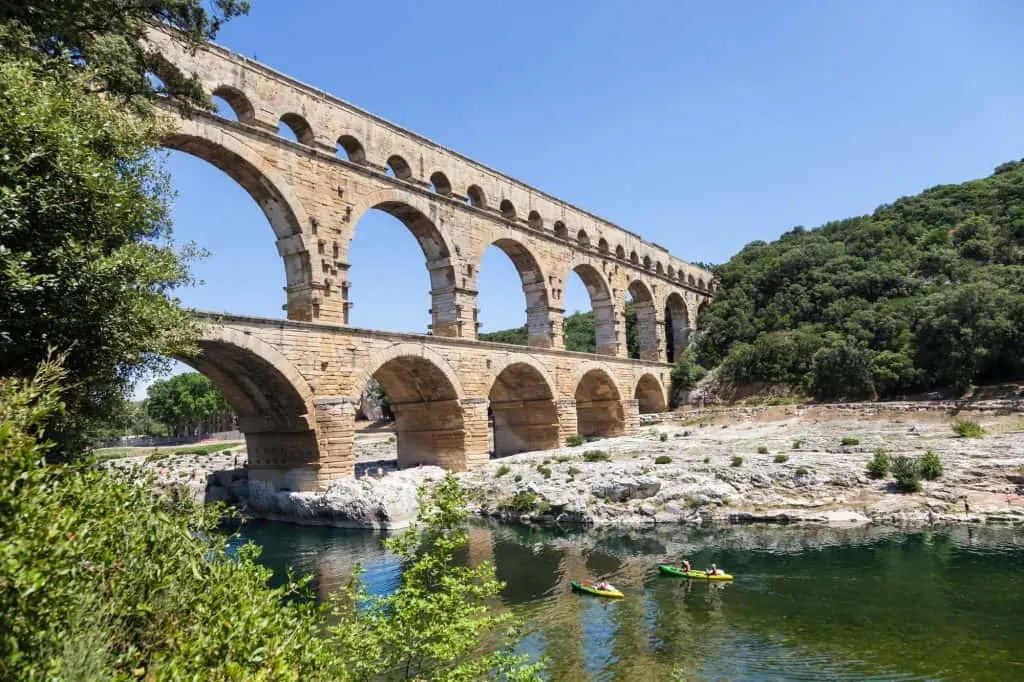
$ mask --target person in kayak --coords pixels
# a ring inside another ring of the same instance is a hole
[[[687,572],[691,572],[691,565],[689,561],[685,559],[682,562],[683,569]]]
[[[725,572],[720,569],[713,562],[711,568],[706,570],[706,575],[719,575]]]
[[[599,590],[608,592],[617,591],[615,587],[607,581],[602,581],[597,585],[597,589]]]

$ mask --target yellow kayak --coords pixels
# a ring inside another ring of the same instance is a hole
[[[676,576],[696,579],[719,580],[734,580],[733,575],[722,573],[714,575],[708,575],[706,571],[696,570],[687,571],[681,568],[668,565],[658,565],[661,572],[667,574]]]
[[[618,590],[601,590],[593,585],[585,583],[582,584],[572,580],[571,585],[573,590],[579,592],[609,598],[623,598],[624,594]]]

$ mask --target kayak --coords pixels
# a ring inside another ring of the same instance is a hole
[[[596,596],[611,598],[620,598],[624,597],[623,593],[618,590],[607,591],[598,589],[597,587],[590,584],[582,584],[572,580],[571,585],[573,590],[579,592],[589,594]]]
[[[687,571],[680,568],[668,565],[659,565],[659,569],[663,573],[671,575],[696,579],[721,580],[734,580],[733,576],[728,574],[708,575],[705,571],[695,570]]]

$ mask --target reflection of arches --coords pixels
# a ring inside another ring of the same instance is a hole
[[[351,391],[353,396],[359,395],[370,377],[375,378],[389,398],[395,417],[399,467],[404,468],[421,464],[435,465],[451,469],[462,470],[466,469],[466,438],[461,401],[462,391],[454,372],[447,362],[436,353],[416,344],[398,344],[372,356],[354,376]]]
[[[688,312],[685,301],[679,293],[673,292],[666,299],[665,319],[666,333],[666,349],[668,363],[677,362],[681,359],[689,341],[690,325]]]
[[[404,158],[397,154],[389,157],[386,163],[387,168],[394,177],[403,180],[411,180],[413,175],[411,168]]]
[[[450,182],[444,173],[440,171],[436,171],[430,176],[430,180],[433,190],[440,195],[447,196],[451,194],[452,188]]]
[[[507,363],[494,379],[488,396],[494,420],[494,451],[497,457],[531,450],[551,449],[558,446],[558,420],[552,386],[535,362],[521,356]]]
[[[485,192],[477,185],[470,185],[467,190],[467,199],[472,206],[483,209],[487,207]]]
[[[309,146],[314,143],[314,135],[311,127],[307,121],[301,116],[297,114],[289,112],[281,116],[280,121],[290,129],[299,143]]]
[[[361,163],[365,162],[365,150],[362,144],[356,138],[351,135],[346,134],[340,136],[337,140],[337,144],[339,148],[339,156],[342,151],[349,161],[355,163]]]
[[[255,114],[254,109],[250,101],[242,91],[230,86],[222,85],[213,90],[212,96],[220,98],[226,102],[231,109],[238,121],[242,123],[248,123],[252,121]]]
[[[509,257],[519,274],[526,302],[528,341],[530,346],[551,347],[548,291],[545,283],[546,279],[538,261],[526,246],[512,238],[501,238],[492,243]]]
[[[656,361],[660,359],[659,345],[657,329],[657,315],[653,297],[648,286],[639,280],[634,280],[629,284],[628,291],[632,298],[633,306],[637,316],[638,336],[640,355],[641,359]]]
[[[601,273],[594,266],[587,264],[579,264],[573,270],[583,282],[588,292],[594,317],[595,340],[595,352],[608,355],[616,355],[618,351],[618,342],[615,331],[614,312],[614,306],[608,285]]]
[[[604,369],[594,368],[586,372],[579,381],[575,393],[577,412],[577,427],[579,435],[609,437],[622,434],[624,427],[624,412],[619,391],[610,374]]]
[[[656,377],[649,373],[643,375],[638,381],[635,389],[634,396],[638,402],[639,412],[642,414],[657,413],[664,412],[666,408],[666,403],[664,393],[661,384]]]

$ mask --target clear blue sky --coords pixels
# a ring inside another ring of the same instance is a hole
[[[217,41],[638,233],[688,260],[722,262],[753,239],[771,240],[795,225],[816,226],[828,220],[869,212],[878,205],[934,185],[985,176],[1000,162],[1024,157],[1024,2],[831,0],[695,3],[686,2],[522,1],[516,3],[292,0],[254,0],[251,15],[228,24]],[[176,239],[196,242],[213,253],[195,269],[205,285],[179,293],[185,305],[208,309],[282,317],[284,274],[270,227],[253,200],[221,172],[181,153],[170,154],[169,166],[178,196],[174,208]],[[354,326],[424,332],[429,304],[427,276],[417,244],[400,223],[382,214],[361,220],[351,247]],[[524,324],[524,301],[512,263],[493,246],[482,263],[479,304],[485,331]],[[567,309],[590,309],[582,283],[567,286]]]

